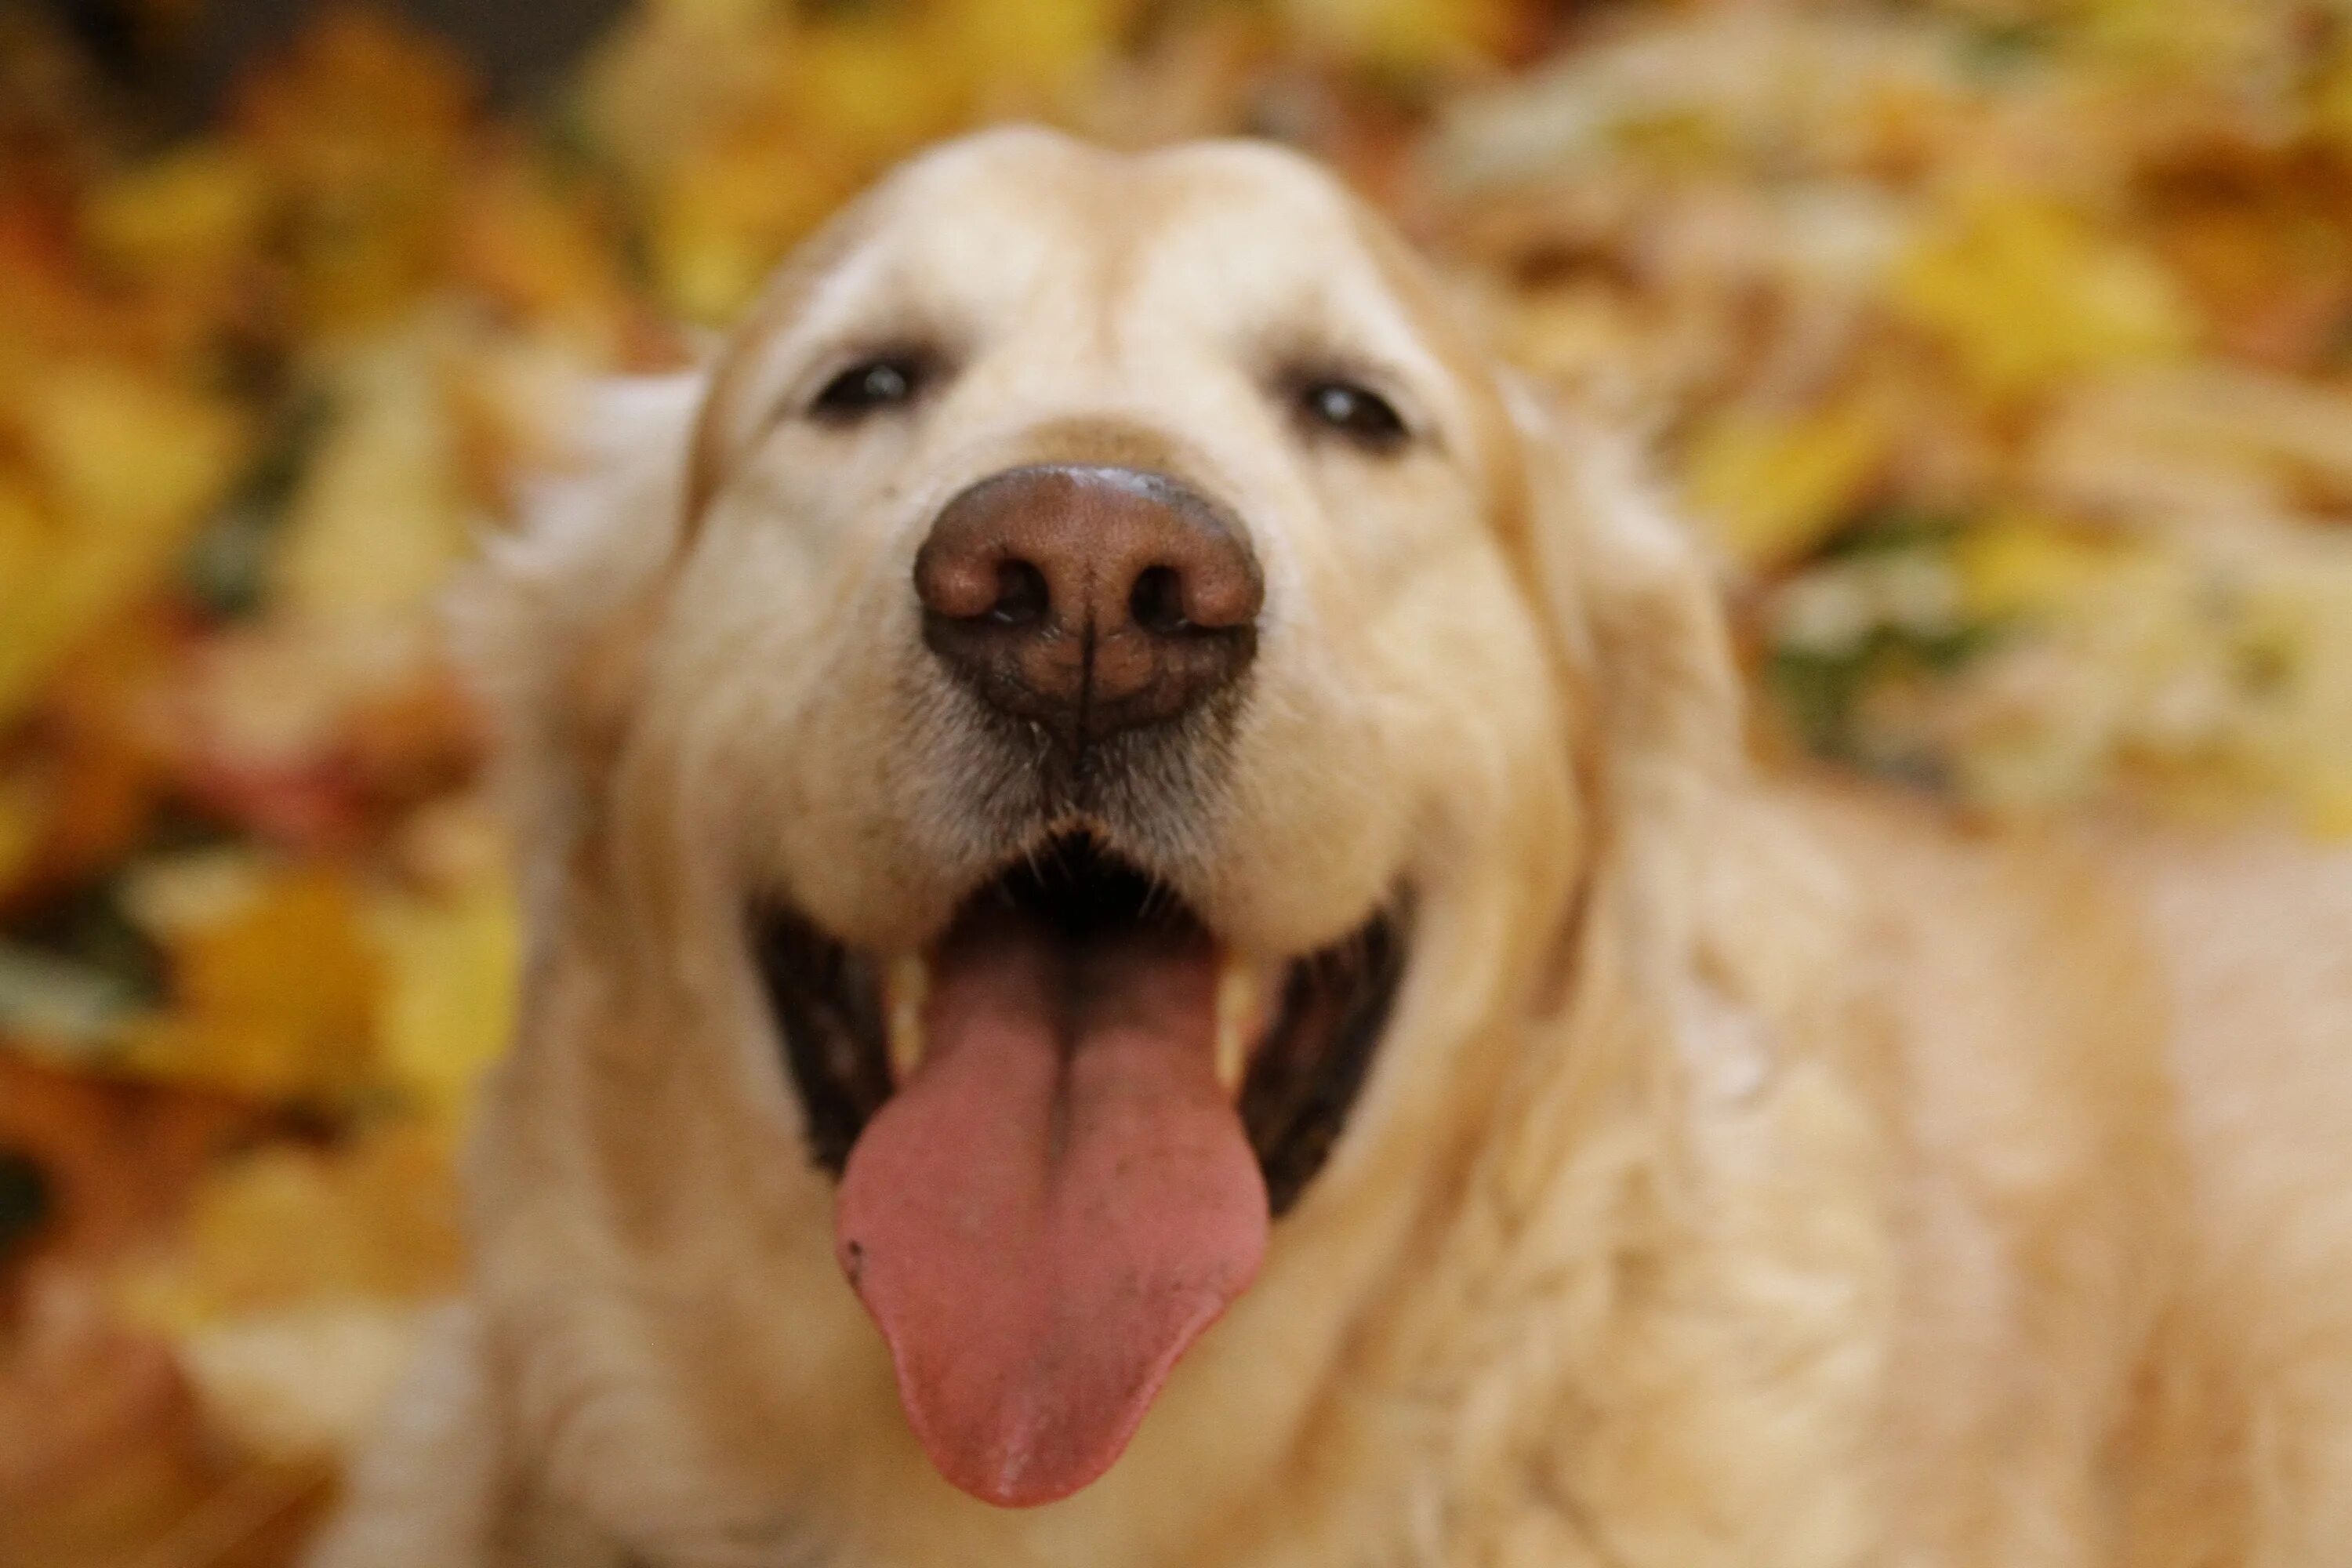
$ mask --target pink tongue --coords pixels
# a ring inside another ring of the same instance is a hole
[[[1118,1458],[1177,1359],[1255,1277],[1270,1225],[1263,1179],[1238,1116],[1214,1080],[1212,1051],[1213,964],[1205,948],[1139,931],[1074,950],[1030,929],[959,932],[934,966],[925,1065],[875,1117],[852,1151],[836,1204],[837,1256],[892,1352],[902,1405],[915,1434],[947,1480],[992,1504],[1026,1507],[1064,1498],[1097,1479]]]

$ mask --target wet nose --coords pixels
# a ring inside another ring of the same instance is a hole
[[[1039,464],[1000,472],[964,489],[943,508],[916,559],[914,575],[927,644],[982,699],[1004,712],[1039,722],[1077,744],[1179,718],[1234,684],[1255,656],[1264,584],[1257,563],[1242,533],[1204,498],[1166,475],[1118,468]]]

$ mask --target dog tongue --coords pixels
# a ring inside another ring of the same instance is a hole
[[[853,1149],[837,1197],[836,1237],[839,1260],[888,1344],[907,1418],[934,1464],[950,1482],[992,1504],[1026,1507],[1064,1498],[1097,1478],[1118,1458],[1177,1359],[1254,1279],[1267,1240],[1268,1204],[1260,1171],[1237,1114],[1215,1081],[1213,1052],[1214,963],[1204,942],[1145,929],[1075,942],[1011,921],[952,935],[933,966],[924,1066],[876,1115]]]

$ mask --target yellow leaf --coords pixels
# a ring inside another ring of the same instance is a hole
[[[1969,618],[1982,619],[2045,613],[2108,577],[2124,547],[2089,539],[2060,520],[2022,511],[2011,511],[1969,531],[1954,545],[1953,559]]]
[[[506,879],[492,869],[434,898],[405,894],[381,900],[372,921],[386,975],[376,1010],[383,1071],[416,1099],[436,1122],[454,1129],[461,1123],[480,1074],[505,1048],[510,1033],[520,948],[517,917]]]
[[[346,1300],[413,1301],[431,1297],[453,1284],[461,1262],[451,1156],[446,1141],[420,1125],[393,1122],[370,1129],[351,1144],[320,1149],[278,1142],[257,1149],[221,1165],[199,1187],[187,1224],[172,1250],[134,1268],[117,1282],[117,1292],[133,1321],[178,1336],[235,1317]]]
[[[2215,82],[2263,63],[2275,42],[2281,13],[2270,6],[2243,0],[2081,0],[2075,32],[2090,52],[2158,80],[2145,85],[2161,88],[2176,78],[2193,82]]]
[[[793,114],[806,127],[811,153],[837,163],[877,164],[950,129],[962,110],[972,68],[981,58],[969,48],[942,49],[931,31],[884,19],[859,19],[813,28],[798,38],[789,56]],[[1024,69],[1043,69],[1043,62],[1023,61]],[[1027,10],[1007,11],[1005,20]]]
[[[322,1149],[278,1143],[238,1156],[210,1173],[197,1190],[187,1221],[167,1250],[144,1256],[110,1280],[112,1301],[127,1321],[173,1342],[213,1426],[246,1449],[280,1460],[332,1456],[363,1435],[407,1356],[425,1301],[454,1286],[461,1265],[450,1159],[446,1145],[417,1128],[392,1124],[369,1130],[352,1144]]]
[[[166,279],[190,269],[212,274],[256,243],[269,197],[265,170],[250,153],[225,142],[200,142],[117,175],[95,189],[82,213],[84,232],[99,253],[116,263]]]
[[[1847,517],[1882,469],[1889,447],[1885,423],[1874,404],[1856,396],[1816,412],[1787,416],[1733,411],[1719,416],[1695,438],[1685,466],[1685,494],[1691,507],[1719,545],[1741,563],[1761,570],[1786,564],[1819,543]]]
[[[821,159],[760,142],[721,147],[676,168],[656,195],[650,238],[654,267],[664,298],[672,308],[690,321],[726,321],[747,303],[786,250],[832,211],[843,195],[838,174],[828,172]]]
[[[2053,203],[2018,193],[1979,193],[1927,231],[1895,267],[1888,284],[1897,314],[1941,341],[1979,392],[2000,399],[2026,395],[2083,372],[2179,356],[2190,346],[2196,325],[2175,281],[2152,258],[2119,238],[2100,234],[2085,220]]]
[[[19,413],[35,470],[47,480],[58,511],[70,522],[94,530],[147,536],[183,526],[219,495],[243,450],[244,422],[228,407],[194,392],[113,366],[92,363],[58,366],[47,373],[38,396],[26,400]]]
[[[992,87],[1022,86],[1050,93],[1066,85],[1076,74],[1108,58],[1116,49],[1136,7],[1123,0],[1034,0],[1010,6],[998,0],[954,0],[944,9],[942,36],[926,45],[935,68],[947,64]]]
[[[2309,831],[2326,837],[2352,837],[2352,552],[2323,535],[2273,568],[2266,581],[2241,584],[2231,609],[2231,651],[2239,664],[2260,673],[2232,716],[2231,735],[2254,773],[2293,804]]]
[[[205,890],[197,916],[163,933],[172,962],[172,1011],[129,1032],[127,1065],[134,1069],[272,1098],[331,1100],[347,1096],[363,1079],[373,1061],[373,1000],[379,970],[363,929],[359,899],[346,879],[326,867],[254,870],[241,887],[233,879]]]
[[[468,525],[455,425],[434,343],[419,335],[384,343],[351,358],[336,379],[337,419],[322,440],[291,506],[274,580],[282,605],[296,616],[344,624],[413,612],[427,603],[468,545]]]
[[[2315,837],[2334,842],[2352,842],[2352,768],[2338,768],[2306,782],[2300,803],[2305,828]]]
[[[38,395],[24,398],[14,409],[33,479],[46,505],[37,511],[31,495],[0,479],[0,559],[12,568],[0,584],[0,721],[19,709],[50,662],[79,637],[160,581],[194,527],[226,490],[247,453],[247,424],[223,403],[111,366],[73,363],[46,372]]]

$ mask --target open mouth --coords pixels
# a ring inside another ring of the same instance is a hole
[[[753,919],[754,946],[818,1162],[841,1176],[835,1240],[842,1265],[889,1344],[910,1426],[947,1479],[987,1500],[1013,1506],[1050,1501],[1091,1482],[1116,1459],[1175,1361],[1255,1276],[1270,1218],[1286,1210],[1325,1162],[1362,1083],[1402,973],[1404,917],[1388,909],[1329,948],[1270,963],[1234,953],[1171,891],[1084,836],[1069,836],[1024,858],[969,896],[948,931],[922,955],[884,963],[845,948],[790,910],[761,910]]]

